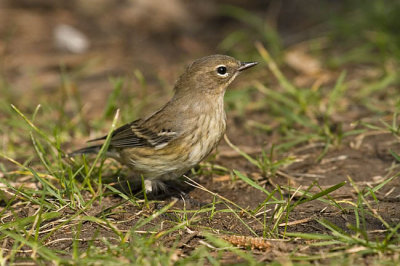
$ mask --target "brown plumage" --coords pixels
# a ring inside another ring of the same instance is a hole
[[[133,179],[140,179],[142,175],[146,181],[146,190],[151,191],[157,187],[162,186],[162,181],[178,178],[205,158],[217,145],[225,132],[226,126],[226,118],[223,99],[227,87],[240,72],[257,64],[256,62],[243,63],[231,57],[223,55],[212,55],[195,60],[179,78],[174,87],[174,96],[158,111],[146,119],[140,119],[127,124],[115,130],[112,134],[107,155],[130,167],[134,174]],[[95,145],[75,151],[69,155],[88,153],[97,153],[102,145]],[[91,141],[105,140],[106,136]]]

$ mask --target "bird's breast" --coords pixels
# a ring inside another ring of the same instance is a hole
[[[190,143],[188,151],[188,161],[194,165],[198,163],[206,157],[217,145],[225,132],[226,126],[226,116],[222,106],[221,108],[216,108],[213,112],[209,112],[202,114],[194,121],[192,131],[193,133],[188,135],[189,143]]]

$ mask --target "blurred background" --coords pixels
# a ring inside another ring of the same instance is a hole
[[[400,1],[316,0],[254,0],[245,2],[236,0],[214,0],[194,1],[172,0],[167,1],[155,0],[79,0],[63,1],[41,0],[2,0],[0,4],[0,77],[2,110],[9,109],[8,103],[30,103],[21,105],[22,110],[32,110],[46,99],[59,102],[69,119],[79,113],[87,119],[98,116],[98,112],[111,116],[115,108],[110,107],[103,112],[112,91],[117,103],[124,105],[124,99],[138,98],[133,112],[121,119],[129,121],[140,113],[152,112],[162,104],[170,94],[174,82],[187,64],[197,58],[210,54],[221,53],[234,56],[243,61],[254,60],[263,61],[254,44],[259,42],[295,84],[300,87],[308,87],[335,82],[342,69],[352,69],[351,75],[358,75],[358,69],[371,78],[383,78],[387,70],[396,69],[400,53]],[[232,92],[227,96],[227,105],[239,113],[245,112],[255,90],[249,89],[243,94]],[[263,84],[269,85],[275,81],[263,65],[241,81],[261,80]],[[77,125],[88,131],[89,126],[82,122]]]

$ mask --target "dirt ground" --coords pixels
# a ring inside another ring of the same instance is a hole
[[[170,8],[160,9],[157,4],[147,4],[143,1],[138,1],[140,8],[131,6],[129,1],[118,1],[119,5],[104,1],[95,9],[89,7],[88,1],[68,1],[63,4],[55,4],[51,1],[42,0],[33,6],[28,0],[0,2],[0,43],[0,70],[14,89],[9,92],[11,97],[20,101],[30,100],[32,109],[44,99],[37,97],[38,93],[51,97],[59,94],[60,64],[70,71],[78,70],[78,89],[85,107],[84,114],[86,118],[97,118],[111,90],[109,76],[130,76],[136,68],[144,74],[147,84],[147,102],[140,111],[143,116],[157,109],[171,94],[172,85],[186,64],[196,58],[214,53],[226,34],[240,25],[232,18],[216,16],[214,0],[206,4],[194,3],[180,5],[181,1],[173,1]],[[282,168],[273,176],[262,176],[257,168],[231,149],[225,141],[221,142],[215,157],[208,162],[232,169],[236,169],[258,181],[271,191],[276,185],[300,187],[305,190],[317,180],[321,188],[313,186],[310,191],[315,193],[346,180],[346,185],[329,195],[337,201],[356,201],[357,193],[349,180],[349,176],[360,190],[375,186],[394,170],[394,159],[389,150],[400,153],[400,142],[390,134],[377,131],[370,131],[355,136],[345,137],[340,145],[330,148],[322,160],[316,160],[324,149],[323,144],[315,142],[298,146],[289,150],[285,155],[297,158],[294,163]],[[353,212],[340,212],[328,204],[318,201],[312,201],[295,208],[290,215],[286,231],[291,232],[314,233],[330,233],[316,220],[324,218],[346,231],[355,221]],[[270,148],[275,139],[274,133],[266,134],[249,130],[245,118],[264,123],[270,118],[266,112],[258,110],[252,111],[250,107],[245,110],[245,115],[241,116],[236,112],[228,113],[227,137],[237,146],[255,156],[263,149]],[[240,180],[234,180],[228,175],[208,174],[194,178],[197,183],[245,208],[254,208],[266,199],[266,195]],[[400,179],[394,179],[391,183],[375,193],[380,202],[376,211],[389,223],[394,225],[400,223]],[[90,39],[90,48],[82,53],[75,54],[56,47],[54,43],[54,28],[61,24],[69,24],[81,30]],[[124,212],[112,215],[121,230],[129,230],[140,219],[140,213],[135,207],[115,195],[104,199],[101,203],[95,202],[94,207],[88,211],[92,216],[103,215],[103,210],[119,203]],[[199,214],[197,224],[221,233],[232,232],[239,236],[251,236],[249,229],[231,214],[218,213],[210,221],[208,212]],[[300,37],[294,34],[299,28],[308,29],[320,18],[302,20],[303,15],[313,11],[299,10],[297,2],[283,12],[292,20],[284,20],[279,24],[285,29],[284,38],[289,44],[298,38],[307,38],[307,31]],[[268,253],[261,250],[253,251],[262,260],[270,260],[296,249],[306,253],[311,251],[301,249],[301,240],[288,243],[276,240]],[[174,208],[192,207],[199,203],[213,203],[213,196],[199,188],[191,188],[187,190],[190,200],[177,202]],[[73,237],[72,229],[67,227],[49,237],[47,247],[63,250],[71,250],[72,241],[61,241]],[[191,232],[179,231],[181,239],[178,246],[183,254],[188,254],[198,247],[204,236]],[[114,235],[109,230],[89,222],[84,223],[80,234],[82,249],[95,234],[106,237]],[[252,79],[270,75],[265,68],[243,76],[231,86],[236,90],[243,84],[249,84]],[[380,237],[384,227],[379,220],[367,214],[366,227],[373,237]],[[356,109],[350,116],[338,118],[344,127],[350,128],[356,119],[369,116],[362,108]],[[77,137],[69,143],[62,144],[65,151],[81,145],[93,135],[88,124],[88,135],[75,133]],[[256,219],[243,214],[242,218],[259,236],[263,235],[263,226]],[[179,220],[172,211],[170,216],[164,215],[155,219],[155,223],[166,221],[164,226],[169,227],[168,220]],[[175,233],[162,239],[164,244],[173,246],[177,237]],[[256,12],[264,5],[261,1],[251,1],[248,7]],[[233,255],[222,259],[227,263],[236,261],[237,257]],[[33,212],[27,207],[22,207],[27,209],[20,213],[28,216]],[[158,209],[164,205],[152,204],[151,208]],[[128,12],[129,8],[135,8],[135,16]],[[281,224],[279,230],[284,230],[286,224]],[[349,75],[357,74],[349,68]],[[222,204],[217,204],[217,208],[227,207]],[[149,21],[148,12],[154,14]],[[224,1],[231,4],[240,1]],[[41,87],[40,93],[33,87]],[[130,117],[122,117],[126,122]]]

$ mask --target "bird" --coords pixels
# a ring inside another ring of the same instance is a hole
[[[198,164],[209,155],[218,144],[226,131],[226,114],[224,108],[224,95],[228,87],[237,76],[244,71],[258,64],[258,62],[242,62],[230,56],[217,54],[200,58],[188,65],[183,73],[175,83],[173,96],[163,107],[145,119],[139,119],[115,129],[111,134],[106,156],[114,159],[127,166],[133,173],[131,179],[138,181],[143,179],[146,192],[153,192],[165,189],[165,181],[176,180]],[[94,142],[102,141],[103,143],[82,148],[69,154],[70,157],[82,154],[98,153],[109,135],[87,141]]]

